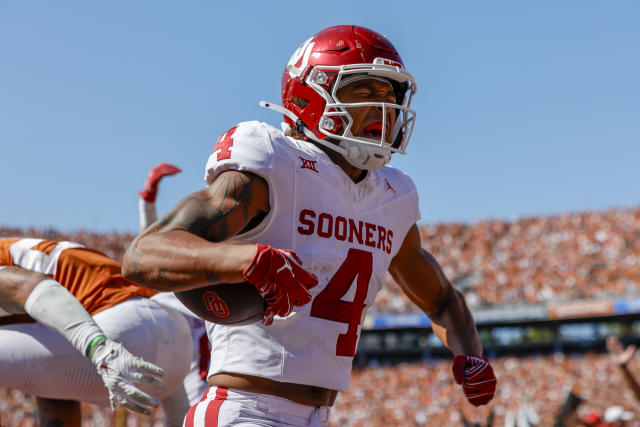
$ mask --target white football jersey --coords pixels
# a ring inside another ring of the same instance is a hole
[[[310,290],[314,300],[302,307],[298,307],[287,317],[276,317],[272,325],[265,328],[260,322],[244,326],[225,326],[207,323],[207,330],[213,347],[209,375],[224,371],[264,377],[278,381],[305,384],[343,391],[347,389],[365,310],[373,304],[376,295],[383,285],[386,272],[392,259],[398,251],[409,228],[419,219],[418,198],[414,184],[408,176],[391,166],[369,171],[363,181],[355,183],[314,144],[285,136],[280,130],[261,122],[252,121],[242,123],[221,135],[206,165],[205,181],[208,186],[224,170],[248,171],[262,177],[268,183],[270,211],[257,228],[236,237],[241,240],[263,243],[277,248],[294,250],[302,259],[304,268],[318,277],[319,284]]]

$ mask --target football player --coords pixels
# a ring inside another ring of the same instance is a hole
[[[334,26],[321,31],[300,45],[287,64],[282,79],[282,105],[261,104],[284,114],[283,131],[257,121],[243,122],[223,133],[214,146],[204,173],[207,187],[184,198],[171,211],[134,240],[124,257],[123,272],[127,278],[150,288],[165,291],[187,290],[219,283],[251,282],[267,303],[263,321],[245,326],[206,325],[213,346],[208,380],[211,387],[203,400],[187,412],[185,426],[248,424],[289,425],[328,425],[329,411],[339,391],[346,391],[365,310],[372,305],[388,270],[404,292],[429,316],[434,332],[453,353],[453,376],[473,405],[485,405],[495,396],[496,378],[482,348],[475,323],[462,295],[452,287],[434,257],[422,248],[416,223],[420,218],[417,192],[409,176],[387,165],[393,153],[405,153],[416,119],[410,103],[418,87],[393,45],[381,34],[360,26]]]
[[[162,405],[168,426],[180,426],[189,404],[181,383],[189,368],[192,353],[183,351],[193,345],[185,317],[148,299],[155,293],[127,281],[120,275],[121,265],[101,253],[71,242],[55,242],[31,238],[0,238],[0,349],[0,386],[19,390],[36,396],[41,424],[46,426],[50,422],[65,426],[79,426],[81,421],[80,401],[103,405],[109,403],[113,409],[120,406],[149,415],[151,407]]]

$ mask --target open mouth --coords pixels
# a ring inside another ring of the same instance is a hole
[[[380,140],[382,136],[382,123],[380,122],[375,122],[368,125],[364,128],[362,132],[364,136],[368,138]]]

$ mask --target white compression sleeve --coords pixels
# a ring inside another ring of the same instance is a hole
[[[92,340],[101,335],[105,335],[103,331],[75,297],[69,291],[53,279],[47,279],[37,284],[25,302],[25,310],[31,317],[44,325],[57,331],[70,341],[73,346],[85,356],[88,347]]]
[[[141,198],[139,200],[139,208],[140,228],[140,232],[144,231],[149,226],[157,220],[156,207],[154,202],[149,202]]]

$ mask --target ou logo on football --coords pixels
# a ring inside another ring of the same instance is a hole
[[[308,64],[309,57],[315,43],[310,41],[314,38],[312,36],[302,44],[294,53],[290,59],[287,65],[287,69],[291,77],[299,77]]]
[[[229,311],[227,306],[224,300],[219,297],[218,294],[212,291],[206,291],[203,295],[204,302],[207,310],[211,312],[215,315],[219,317],[229,317]]]

